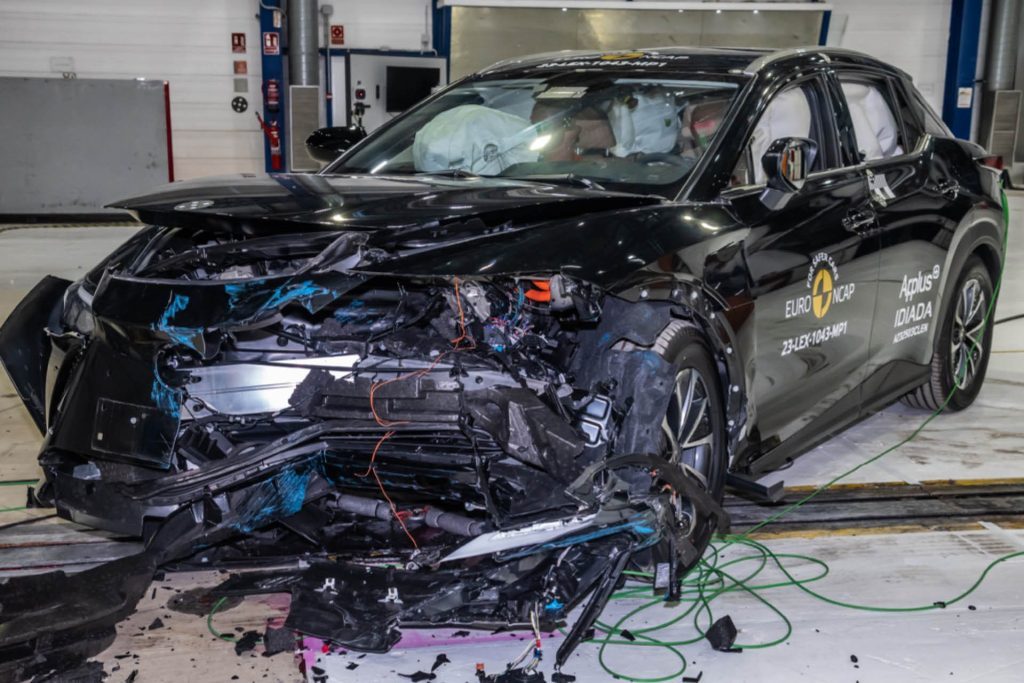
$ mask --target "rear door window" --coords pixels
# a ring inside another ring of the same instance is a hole
[[[908,150],[901,128],[890,99],[891,95],[888,85],[884,80],[870,80],[840,75],[839,80],[848,108],[853,126],[857,149],[861,161],[869,161],[902,155]]]

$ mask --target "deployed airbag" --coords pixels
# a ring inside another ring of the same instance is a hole
[[[416,134],[413,146],[413,157],[416,170],[424,172],[434,172],[455,169],[483,175],[495,175],[514,164],[536,162],[538,153],[529,149],[529,143],[537,136],[529,120],[480,105],[462,105],[437,115]]]

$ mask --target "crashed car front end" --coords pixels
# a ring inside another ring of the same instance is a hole
[[[637,343],[659,330],[649,313],[582,280],[551,272],[522,275],[401,276],[380,271],[380,257],[360,232],[272,232],[244,239],[214,238],[205,230],[147,227],[79,283],[44,280],[0,332],[0,356],[46,436],[40,458],[46,479],[37,496],[73,521],[145,539],[145,558],[103,576],[145,584],[157,566],[241,537],[271,533],[271,545],[291,547],[308,560],[273,585],[294,595],[288,626],[358,650],[386,651],[399,640],[399,626],[557,624],[576,606],[590,600],[558,653],[559,665],[584,637],[631,559],[659,569],[658,587],[674,594],[680,578],[700,557],[692,534],[724,524],[726,516],[692,473],[656,454],[638,451],[671,393],[671,374],[660,357]],[[57,627],[34,606],[3,614],[0,647]],[[120,593],[101,608],[87,600],[76,609],[72,587],[66,630],[101,617],[111,624],[132,608],[132,592]],[[8,590],[36,590],[28,583],[8,586]]]

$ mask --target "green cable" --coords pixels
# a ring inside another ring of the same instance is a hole
[[[24,480],[0,481],[0,486],[26,486],[36,484],[38,480],[34,479],[32,480]],[[0,508],[0,513],[6,512],[21,511],[28,509],[28,506],[19,506],[17,507]]]
[[[215,614],[227,599],[225,595],[219,599],[213,606],[207,617],[207,627],[210,633],[219,639],[229,642],[235,642],[235,637],[232,635],[220,633],[213,626],[212,619]]]
[[[698,642],[705,638],[706,630],[714,621],[711,604],[718,596],[739,590],[755,598],[778,616],[785,626],[785,635],[766,642],[735,645],[743,649],[768,648],[784,642],[792,634],[792,624],[785,614],[760,594],[764,591],[792,586],[827,604],[854,610],[887,613],[921,612],[940,609],[963,600],[977,590],[995,567],[1009,560],[1024,556],[1024,550],[999,556],[987,565],[972,585],[955,597],[927,605],[900,607],[863,605],[834,599],[811,589],[806,584],[822,579],[830,572],[827,563],[809,556],[774,552],[749,536],[805,504],[838,482],[914,440],[948,405],[957,390],[955,381],[954,386],[940,406],[909,435],[883,451],[842,473],[794,503],[767,518],[742,534],[715,538],[722,546],[709,545],[711,560],[702,559],[684,580],[680,603],[691,603],[686,610],[671,619],[648,627],[628,629],[634,640],[612,638],[627,630],[622,626],[632,618],[657,605],[666,604],[662,598],[652,599],[629,611],[612,625],[596,622],[604,637],[595,641],[599,643],[598,662],[605,672],[617,678],[638,683],[658,683],[680,677],[686,668],[686,657],[676,648]],[[632,676],[613,669],[605,662],[605,650],[612,645],[659,647],[667,650],[680,659],[683,667],[668,675],[644,678]],[[1001,287],[1008,245],[1009,209],[1005,190],[1000,191],[1005,230],[1002,247],[1003,266],[994,284],[992,297],[982,321],[982,332],[988,327]],[[677,624],[692,614],[696,636],[687,640],[663,641],[648,635]],[[795,578],[785,564],[784,559],[799,560],[820,567],[820,573],[804,579]],[[749,584],[770,565],[775,566],[787,579],[760,585]],[[756,552],[719,564],[722,549],[739,545]],[[627,599],[649,594],[649,584],[614,593],[612,599]],[[755,569],[741,579],[724,570],[747,562],[757,562]],[[650,574],[630,571],[625,573],[631,578],[652,578]],[[701,628],[702,614],[708,626]],[[975,351],[978,343],[970,340]]]

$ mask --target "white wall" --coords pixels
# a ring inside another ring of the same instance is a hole
[[[951,6],[951,0],[827,0],[834,6],[828,44],[863,51],[902,69],[911,75],[916,86],[937,112],[941,112],[944,86]]]
[[[0,0],[0,25],[5,40],[0,41],[0,75],[59,76],[50,70],[50,57],[72,57],[79,78],[151,78],[170,81],[176,177],[183,178],[231,172],[260,172],[263,168],[262,137],[252,112],[262,109],[260,89],[260,43],[257,0]],[[941,110],[951,0],[830,0],[834,8],[829,43],[864,51],[905,69],[934,108]],[[330,22],[345,25],[346,48],[421,50],[429,0],[320,0],[335,9]],[[230,35],[235,30],[248,34],[249,111],[239,115],[229,108],[234,95]]]
[[[421,51],[421,36],[431,31],[429,23],[425,24],[427,9],[434,4],[430,0],[320,0],[320,5],[331,5],[334,12],[330,19],[330,24],[342,24],[345,28],[346,48],[365,49],[383,49]]]
[[[51,70],[50,57],[72,57],[78,78],[144,78],[167,80],[170,86],[175,175],[178,179],[215,174],[263,170],[262,134],[252,113],[262,108],[260,89],[260,42],[256,0],[0,0],[0,27],[4,36],[0,44],[0,76],[61,77]],[[247,33],[248,88],[249,111],[239,114],[229,107],[234,96],[232,60],[244,56],[231,53],[231,32]]]

